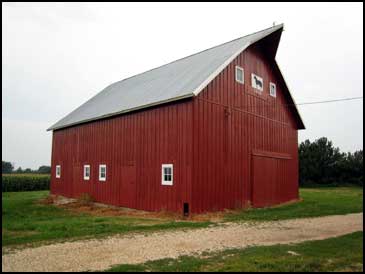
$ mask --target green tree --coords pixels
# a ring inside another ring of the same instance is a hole
[[[26,168],[24,171],[24,173],[32,173],[32,170],[30,168]]]
[[[351,153],[341,153],[338,147],[334,147],[332,142],[325,137],[321,137],[313,142],[306,140],[299,145],[299,165],[300,183],[301,185],[322,184],[347,184],[349,183],[362,185],[363,177],[363,151],[361,150]]]
[[[344,154],[344,160],[339,164],[338,169],[340,172],[340,178],[348,183],[353,184],[363,185],[363,150],[360,150],[353,153],[348,152],[347,154]]]
[[[23,173],[24,172],[21,167],[18,167],[15,171],[15,173]]]
[[[12,173],[14,168],[13,164],[10,162],[2,161],[2,173]]]
[[[51,167],[49,166],[40,166],[38,170],[38,173],[49,174],[51,173]]]
[[[299,160],[300,164],[299,168],[300,176],[300,181],[301,185],[308,184],[324,184],[333,183],[333,181],[337,179],[338,174],[337,165],[344,159],[344,154],[340,153],[339,148],[335,148],[332,142],[325,137],[323,137],[318,139],[311,143],[309,140],[306,140],[300,144],[299,149]]]

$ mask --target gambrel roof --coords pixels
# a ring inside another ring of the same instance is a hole
[[[249,46],[275,32],[281,32],[283,29],[283,24],[272,27],[231,41],[169,63],[167,64],[117,82],[110,85],[100,92],[52,126],[47,130],[54,130],[86,122],[97,120],[140,109],[196,96],[236,57]],[[295,106],[293,106],[294,113],[297,117],[298,122],[298,128],[304,128],[304,125]],[[290,104],[295,104],[288,89],[287,91]],[[277,45],[272,49],[275,57]]]

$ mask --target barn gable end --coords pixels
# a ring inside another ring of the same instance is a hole
[[[275,61],[264,48],[262,43],[258,42],[239,54],[194,100],[193,116],[194,126],[194,140],[192,209],[198,212],[204,212],[206,208],[217,210],[222,210],[226,208],[240,208],[257,201],[257,205],[261,205],[261,198],[254,194],[262,195],[273,204],[298,199],[298,184],[297,133],[298,121],[289,105],[285,84],[280,73],[275,67]],[[252,88],[251,73],[260,76],[263,80],[263,91]],[[244,72],[244,83],[238,82],[235,78],[236,67],[242,68]],[[267,178],[257,179],[256,184],[262,184],[258,190],[254,190],[254,174],[268,173]],[[276,97],[269,96],[270,82],[276,83]],[[261,164],[262,155],[266,155],[263,160],[272,159],[270,163],[266,163],[260,168],[256,167]],[[274,184],[276,189],[267,189]]]

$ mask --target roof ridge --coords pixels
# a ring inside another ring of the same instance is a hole
[[[176,59],[167,63],[142,72],[136,74],[123,79],[118,81],[114,82],[107,86],[108,87],[114,84],[119,83],[137,76],[160,68],[168,65],[181,60],[188,58],[201,53],[224,45],[241,39],[245,37],[249,36],[262,32],[266,31],[270,29],[283,27],[284,24],[282,23],[277,25],[251,33],[229,41],[211,47],[192,54],[186,56],[178,59]]]

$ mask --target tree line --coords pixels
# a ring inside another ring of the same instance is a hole
[[[325,137],[321,137],[313,142],[306,140],[299,145],[299,172],[300,184],[301,186],[320,185],[345,185],[350,184],[363,186],[363,150],[359,150],[352,153],[342,153],[339,148],[334,146],[332,142]]]
[[[50,174],[51,172],[51,167],[49,166],[43,165],[38,168],[39,169],[33,170],[29,168],[23,169],[20,167],[18,167],[15,171],[14,166],[11,162],[3,161],[2,162],[2,174],[8,174],[13,173],[17,174],[28,173],[33,173]]]

